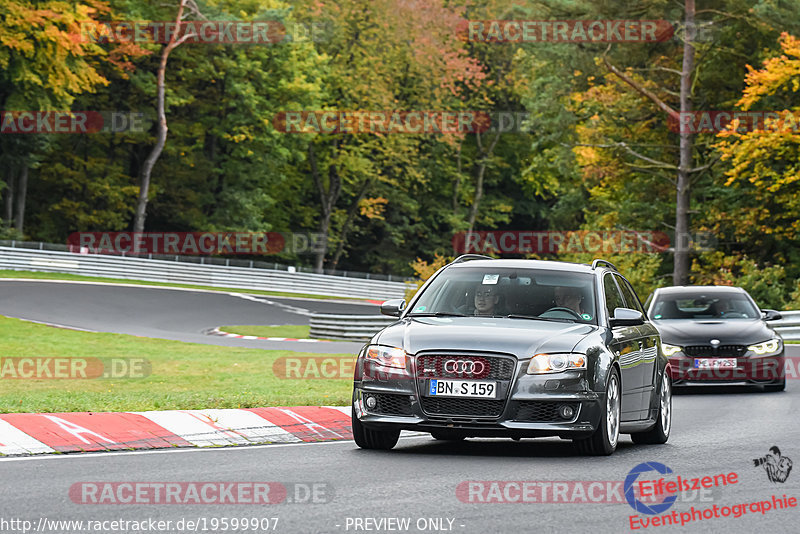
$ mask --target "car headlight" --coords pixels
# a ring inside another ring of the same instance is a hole
[[[384,366],[405,369],[406,367],[406,351],[400,348],[376,345],[370,345],[365,354],[365,359],[373,361]]]
[[[668,344],[664,343],[662,343],[662,351],[664,355],[668,357],[682,350],[682,347]]]
[[[586,357],[584,354],[572,353],[557,353],[555,354],[538,354],[533,357],[530,362],[527,369],[527,374],[534,374],[557,373],[567,370],[586,369]]]
[[[752,351],[758,355],[763,355],[780,352],[782,345],[782,340],[778,338],[772,338],[774,339],[760,343],[748,346],[748,350]]]

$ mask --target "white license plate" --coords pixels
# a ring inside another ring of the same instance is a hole
[[[697,369],[709,369],[732,368],[737,368],[737,358],[718,358],[714,359],[702,358],[695,358],[694,363],[694,367]]]
[[[480,381],[445,380],[431,379],[429,385],[429,395],[434,396],[463,397],[495,398],[497,387],[496,382]]]

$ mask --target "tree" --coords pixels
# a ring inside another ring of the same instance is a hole
[[[163,47],[157,72],[157,135],[156,142],[144,162],[141,172],[139,192],[135,214],[134,231],[140,233],[144,231],[149,191],[152,171],[162,152],[166,142],[168,130],[165,108],[166,90],[165,78],[168,58],[171,52],[191,37],[191,33],[180,34],[179,30],[170,34],[169,40]],[[189,10],[192,14],[203,17],[193,0],[179,0],[175,17],[175,27],[180,28],[184,20],[185,12]]]
[[[106,53],[96,45],[77,38],[81,23],[108,12],[107,4],[98,0],[86,0],[71,4],[55,0],[36,2],[28,0],[7,0],[0,5],[0,17],[4,21],[0,29],[0,110],[37,110],[46,111],[68,108],[78,94],[92,91],[108,82],[98,71],[95,61]],[[29,170],[36,162],[37,156],[32,152],[42,149],[48,142],[40,139],[8,139],[4,134],[0,139],[0,158],[6,170],[6,217],[8,222],[13,211],[16,234],[23,234],[24,228]]]

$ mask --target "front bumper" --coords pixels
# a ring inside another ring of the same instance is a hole
[[[674,385],[703,384],[775,384],[782,383],[785,379],[785,360],[784,351],[779,353],[766,356],[755,356],[748,354],[736,358],[736,367],[698,368],[695,360],[701,358],[687,357],[681,351],[669,357],[670,373]],[[706,358],[713,361],[719,358]]]
[[[362,375],[355,382],[353,401],[355,415],[365,426],[377,429],[396,429],[428,432],[445,431],[468,437],[534,437],[557,436],[570,439],[589,437],[600,423],[605,401],[604,394],[592,391],[582,369],[542,375],[527,375],[523,369],[527,362],[515,362],[516,366],[510,380],[498,380],[498,397],[492,400],[456,397],[430,397],[427,392],[427,378],[415,378],[412,370],[394,370],[389,376],[375,369]],[[566,419],[558,411],[563,405],[573,408],[573,415]],[[369,408],[366,401],[370,396],[375,398],[375,405]]]

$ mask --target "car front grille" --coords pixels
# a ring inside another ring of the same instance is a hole
[[[566,420],[561,418],[558,412],[559,408],[563,405],[570,406],[573,410],[573,414],[577,413],[579,406],[579,402],[562,402],[540,401],[532,401],[530,402],[520,402],[514,417],[514,421],[527,422],[563,422]]]
[[[486,380],[496,380],[499,391],[506,392],[505,384],[512,380],[516,369],[517,361],[513,356],[498,356],[486,354],[455,353],[430,353],[418,355],[416,359],[417,379],[419,391],[426,392],[429,379]],[[433,416],[496,418],[502,414],[506,398],[495,399],[439,397],[422,395],[420,399],[422,410],[427,414]],[[471,362],[472,369],[463,367],[467,362]]]
[[[743,345],[721,345],[715,348],[713,345],[691,345],[684,347],[684,352],[687,356],[694,357],[719,358],[731,358],[743,356],[747,351],[747,347]]]
[[[385,394],[379,394],[369,393],[365,395],[365,402],[368,397],[373,397],[377,400],[375,408],[366,408],[371,413],[390,415],[412,415],[410,400],[409,396],[405,395]]]
[[[451,398],[421,397],[422,410],[431,415],[456,416],[483,417],[500,417],[506,400],[493,400],[466,398]]]
[[[436,378],[471,379],[507,380],[512,378],[516,365],[516,360],[507,357],[461,354],[450,355],[436,354],[426,354],[417,357],[417,375],[419,379]],[[478,373],[452,372],[454,365],[461,365],[461,362],[473,362],[484,367]],[[446,365],[451,360],[455,362]]]

